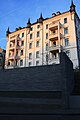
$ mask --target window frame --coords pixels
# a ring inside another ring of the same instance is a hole
[[[17,50],[16,55],[17,57],[19,53],[19,52]]]
[[[24,54],[24,50],[21,50],[20,55],[23,56]],[[23,52],[22,53],[22,51],[23,51]]]
[[[31,26],[30,31],[33,31],[33,27],[32,28]]]
[[[29,60],[33,59],[32,58],[32,53],[29,53]]]
[[[41,57],[39,56],[40,52],[38,51],[36,51],[36,58],[37,58]]]
[[[46,33],[46,39],[48,39],[48,33]]]
[[[40,25],[37,25],[37,29],[41,28],[40,27]]]
[[[40,63],[38,59],[36,62],[36,66],[39,66],[39,62]]]
[[[32,39],[33,38],[33,34],[31,33],[30,35],[30,39]]]
[[[36,43],[36,47],[39,47],[40,42],[38,40]]]
[[[21,58],[20,62],[20,66],[23,66],[23,60]]]
[[[64,35],[68,34],[68,27],[65,27],[64,30]]]
[[[24,33],[22,33],[22,39],[24,37]]]
[[[46,24],[46,29],[48,29],[48,24]]]
[[[37,32],[37,37],[40,37],[40,31]]]
[[[64,18],[64,24],[68,23],[67,22],[67,18]]]
[[[29,43],[29,49],[32,49],[32,43]]]
[[[32,62],[30,62],[28,63],[29,67],[32,65]]]
[[[10,60],[9,62],[8,60],[8,66],[12,65],[11,64]]]
[[[50,44],[46,43],[46,51],[48,51],[49,45]]]
[[[65,38],[65,46],[69,46],[69,38]]]
[[[24,46],[24,41],[21,41],[21,46]],[[23,43],[23,44],[22,45],[22,43]]]

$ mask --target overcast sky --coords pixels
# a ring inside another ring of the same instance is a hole
[[[44,18],[49,17],[51,17],[52,13],[59,11],[63,12],[68,11],[71,3],[71,0],[1,0],[0,3],[0,47],[4,48],[5,50],[6,48],[6,31],[8,27],[10,27],[10,31],[14,31],[16,29],[14,28],[21,27],[25,27],[27,22],[28,18],[30,18],[32,23],[36,21],[39,17],[41,12],[42,12]],[[74,2],[76,6],[76,10],[80,18],[80,0],[74,0]]]

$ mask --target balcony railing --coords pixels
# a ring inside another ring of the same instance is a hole
[[[61,32],[58,36],[58,33],[51,33],[49,36],[49,40],[53,41],[54,40],[58,40],[58,38],[59,36],[61,40],[62,37],[62,35]]]
[[[10,60],[14,59],[14,56],[9,56],[9,60]]]
[[[58,23],[54,22],[50,24],[49,23],[49,28],[50,30],[54,30],[58,29]]]
[[[49,40],[58,40],[58,33],[51,33],[49,36]]]
[[[21,47],[22,46],[18,45],[17,44],[16,49],[21,49]]]
[[[49,24],[49,28],[50,30],[54,30],[58,29],[58,25],[61,29],[61,23],[60,25],[59,21],[55,22],[51,22],[53,23]]]
[[[14,43],[15,41],[15,39],[9,39],[11,40],[9,41]]]
[[[15,49],[15,45],[11,46],[8,48],[11,50]]]
[[[20,57],[21,56],[17,55],[16,54],[15,59],[20,59]]]
[[[48,50],[49,51],[59,50],[60,48],[60,46],[58,45],[52,45],[54,46],[50,46]]]
[[[60,58],[59,57],[53,58],[53,57],[49,60],[49,64],[60,64]]]

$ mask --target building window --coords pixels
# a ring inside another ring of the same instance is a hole
[[[46,29],[48,29],[48,24],[46,24]]]
[[[29,59],[32,59],[32,53],[29,53]]]
[[[56,47],[56,41],[54,41],[53,44],[54,47]]]
[[[40,32],[38,31],[37,33],[37,37],[39,37],[40,36]]]
[[[33,27],[31,27],[30,30],[33,31]]]
[[[67,50],[66,53],[67,56],[70,57],[70,50]]]
[[[36,66],[39,66],[39,61],[36,61]]]
[[[23,60],[20,60],[20,66],[23,66]]]
[[[68,34],[68,28],[64,28],[64,34]]]
[[[37,29],[41,28],[40,27],[40,25],[37,25]]]
[[[29,44],[29,49],[32,49],[32,43]]]
[[[67,37],[65,40],[65,46],[68,46],[69,44],[69,39]]]
[[[19,44],[19,41],[17,41],[17,46],[21,46]]]
[[[18,56],[18,50],[16,53],[16,56]]]
[[[10,66],[10,62],[8,62],[8,66]]]
[[[30,34],[30,39],[32,39],[32,34]]]
[[[15,63],[17,67],[18,65],[18,61],[16,59]]]
[[[39,51],[37,51],[36,54],[36,58],[39,58]]]
[[[24,41],[22,41],[21,44],[21,46],[24,46]]]
[[[22,37],[24,37],[24,33],[22,33]]]
[[[46,45],[46,52],[48,49],[48,42]]]
[[[14,46],[12,45],[14,44],[10,43],[10,47]]]
[[[29,62],[29,66],[33,65],[32,64],[32,62]]]
[[[56,34],[56,31],[54,30],[51,32],[54,34]]]
[[[21,50],[21,55],[23,55],[23,50]]]
[[[64,24],[67,23],[67,18],[64,18]]]
[[[9,58],[11,55],[11,51],[9,54]]]
[[[46,33],[46,39],[48,39],[48,33]]]
[[[36,47],[39,47],[39,41],[36,42]]]
[[[54,59],[58,58],[57,57],[57,54],[55,52],[53,55]]]

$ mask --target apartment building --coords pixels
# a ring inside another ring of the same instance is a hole
[[[18,67],[26,67],[44,65],[55,64],[59,64],[59,54],[61,51],[66,53],[73,63],[74,67],[75,68],[80,66],[80,20],[77,14],[74,3],[72,2],[69,11],[62,13],[59,10],[57,13],[53,13],[52,16],[53,17],[43,19],[42,13],[35,23],[31,23],[30,20],[31,19],[28,19],[27,26],[22,28],[21,27],[17,28],[16,29],[14,32],[10,32],[9,27],[8,30],[6,32],[7,43],[6,48],[6,60],[5,67],[6,69]]]

